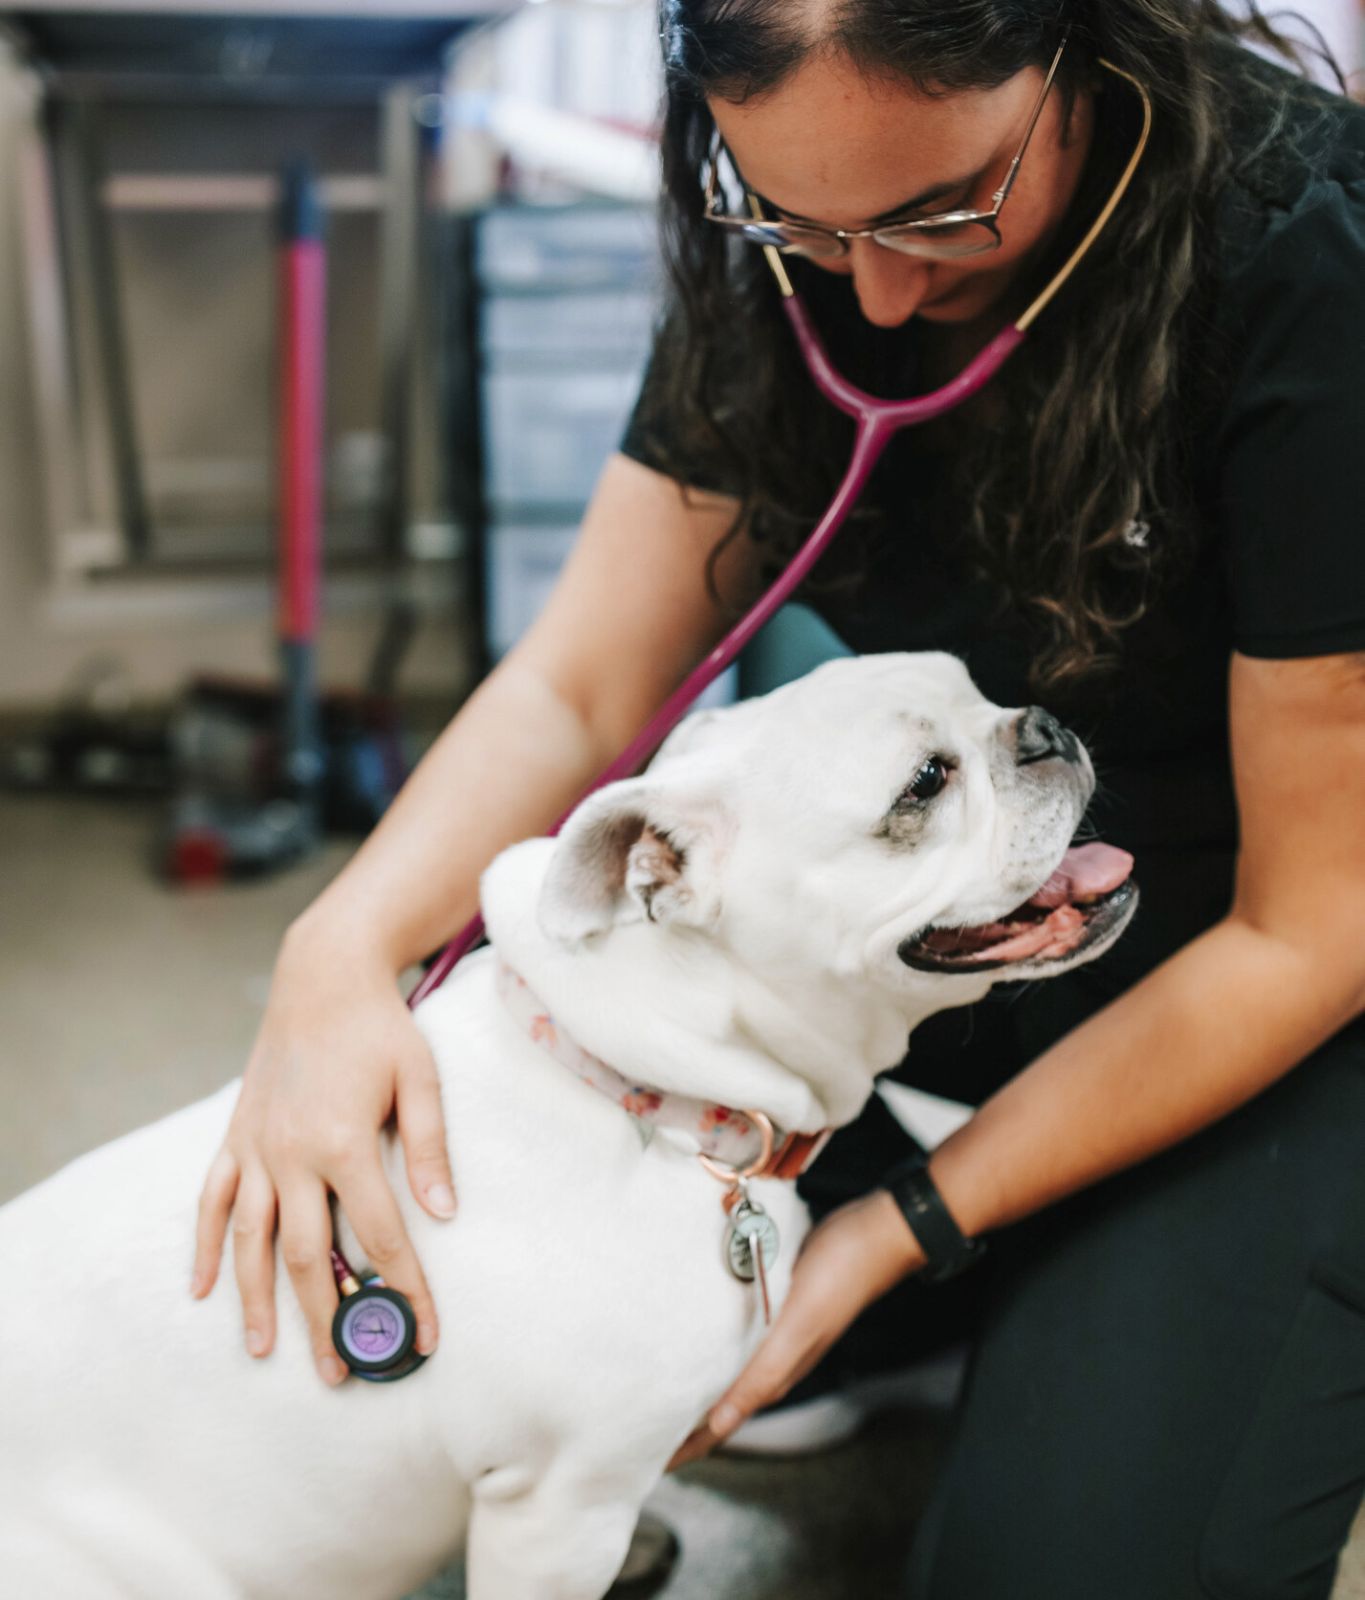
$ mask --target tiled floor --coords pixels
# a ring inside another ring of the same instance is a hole
[[[345,861],[345,849],[335,845],[316,861],[268,883],[216,893],[177,894],[156,884],[146,866],[155,817],[145,806],[0,797],[0,1203],[82,1151],[207,1093],[241,1071],[263,1002],[275,945],[286,922]],[[941,1419],[908,1414],[883,1420],[852,1446],[803,1462],[781,1464],[718,1459],[689,1469],[662,1484],[651,1505],[681,1533],[684,1555],[663,1600],[890,1600],[942,1436]],[[1333,1600],[1365,1600],[1365,1526],[1359,1526],[1356,1544],[1344,1562]],[[421,1600],[461,1600],[464,1585],[454,1571],[422,1590]]]

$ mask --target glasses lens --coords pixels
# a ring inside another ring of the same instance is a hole
[[[930,259],[956,259],[985,253],[1000,247],[1000,236],[987,224],[975,219],[959,220],[946,219],[941,223],[930,223],[880,230],[873,236],[878,244],[906,255]]]
[[[756,244],[774,247],[783,253],[802,256],[813,259],[828,259],[840,256],[843,252],[841,241],[834,235],[788,223],[755,221],[745,223],[741,231],[745,238]]]

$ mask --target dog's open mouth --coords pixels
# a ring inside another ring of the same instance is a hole
[[[933,927],[901,945],[899,953],[906,965],[923,971],[986,970],[1028,961],[1046,961],[1073,955],[1105,935],[1124,917],[1138,892],[1130,880],[1134,860],[1126,851],[1097,842],[1069,849],[1045,885],[1026,902],[1001,920],[973,927]]]

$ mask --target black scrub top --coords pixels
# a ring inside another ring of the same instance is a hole
[[[1133,852],[1143,901],[1128,932],[1107,955],[1055,982],[1015,992],[1029,1059],[1226,913],[1231,901],[1238,830],[1228,737],[1229,654],[1282,659],[1365,650],[1365,108],[1325,94],[1295,110],[1297,138],[1308,158],[1275,162],[1276,176],[1230,187],[1212,222],[1208,245],[1215,253],[1215,319],[1226,372],[1218,403],[1199,425],[1194,445],[1197,554],[1183,576],[1160,590],[1146,617],[1120,634],[1121,669],[1100,684],[1071,691],[1053,708],[1087,743],[1101,783],[1088,814],[1100,838]],[[960,531],[931,512],[945,465],[914,429],[893,443],[867,490],[880,513],[870,529],[847,525],[821,563],[826,577],[851,560],[862,579],[855,586],[814,583],[801,596],[855,652],[947,650],[963,658],[982,693],[1003,707],[1028,705],[1031,641],[1017,612],[1003,616],[989,582],[971,577]],[[808,303],[837,364],[840,323],[858,315],[848,279],[810,271]],[[667,471],[658,443],[660,420],[648,376],[621,451],[655,470]],[[1066,289],[1043,318],[1066,316]],[[913,344],[913,322],[886,335]],[[1154,518],[1148,545],[1163,538]],[[698,473],[697,487],[721,487]],[[1029,360],[1028,341],[1012,359]]]

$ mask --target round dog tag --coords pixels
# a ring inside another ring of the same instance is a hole
[[[332,1332],[334,1346],[349,1368],[360,1378],[378,1374],[407,1375],[394,1370],[407,1363],[412,1353],[416,1332],[414,1314],[402,1293],[371,1281],[341,1302],[335,1313]],[[423,1358],[417,1357],[405,1370],[414,1370]]]
[[[756,1275],[754,1248],[761,1250],[764,1267],[770,1271],[776,1263],[780,1243],[777,1225],[769,1214],[751,1202],[745,1201],[737,1208],[732,1217],[725,1238],[725,1256],[727,1265],[734,1276],[742,1282],[753,1282]]]

